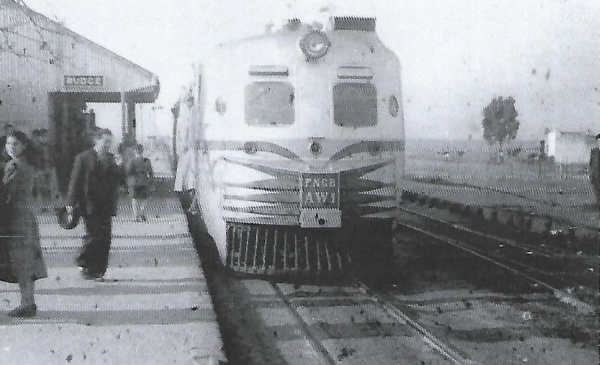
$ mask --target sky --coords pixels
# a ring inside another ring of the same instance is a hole
[[[171,130],[170,109],[192,79],[193,64],[210,56],[210,50],[215,44],[263,32],[266,24],[293,17],[312,19],[326,5],[337,15],[376,16],[378,33],[383,42],[399,56],[402,66],[403,103],[407,138],[465,139],[470,135],[481,139],[482,110],[495,96],[514,97],[521,124],[518,139],[542,139],[545,128],[600,133],[600,0],[422,0],[418,1],[398,0],[175,0],[24,0],[30,7],[82,35],[158,75],[161,83],[161,93],[152,110],[145,108],[138,120],[147,125],[147,133],[168,134]],[[119,106],[98,117],[120,122]]]

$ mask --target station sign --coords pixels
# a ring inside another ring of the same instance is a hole
[[[301,190],[301,208],[339,208],[340,182],[340,177],[339,173],[303,173],[300,178]]]
[[[100,87],[104,85],[104,76],[82,75],[64,75],[64,86],[87,86]]]

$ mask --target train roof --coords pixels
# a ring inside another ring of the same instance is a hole
[[[361,17],[331,17],[325,25],[318,23],[307,23],[297,19],[290,19],[279,28],[267,30],[263,33],[216,45],[215,54],[202,60],[200,64],[212,64],[219,68],[230,62],[245,63],[261,63],[271,64],[280,62],[287,63],[300,59],[298,56],[302,56],[299,45],[304,36],[312,32],[323,33],[331,43],[331,52],[324,58],[324,62],[334,62],[339,63],[341,59],[363,63],[375,62],[384,59],[398,61],[396,55],[382,43],[376,31],[376,19]]]
[[[303,22],[298,18],[289,19],[282,24],[278,28],[267,27],[264,33],[258,34],[235,40],[218,44],[217,48],[224,48],[238,45],[244,43],[272,38],[281,37],[297,36],[313,30],[321,31],[327,34],[331,34],[335,32],[352,32],[355,36],[362,33],[366,37],[376,37],[376,18],[346,16],[342,17],[331,17],[327,23],[323,24],[319,22]]]

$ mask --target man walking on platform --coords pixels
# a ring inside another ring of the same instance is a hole
[[[67,203],[67,212],[71,215],[76,208],[82,216],[84,221],[86,233],[82,250],[76,261],[85,279],[102,279],[107,268],[111,241],[112,216],[116,216],[117,203],[119,190],[119,183],[121,179],[119,167],[116,165],[114,157],[110,152],[112,144],[112,132],[107,129],[100,129],[95,132],[93,148],[81,153],[76,156],[68,188]]]
[[[600,210],[600,134],[595,136],[598,146],[592,149],[591,153],[589,169],[590,178],[594,191],[597,203]]]

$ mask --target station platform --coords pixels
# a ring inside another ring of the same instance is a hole
[[[49,277],[36,282],[35,292],[38,314],[35,318],[19,319],[8,317],[6,313],[18,305],[20,296],[18,285],[0,282],[0,364],[38,365],[43,364],[218,364],[226,362],[223,345],[212,302],[192,239],[188,232],[186,219],[175,197],[167,197],[149,207],[147,223],[136,223],[126,205],[120,203],[118,216],[113,219],[113,237],[108,270],[103,281],[92,281],[82,278],[74,262],[82,243],[81,238],[84,233],[82,224],[72,230],[65,230],[59,227],[53,214],[39,214],[40,232],[45,261],[48,267]]]

